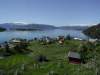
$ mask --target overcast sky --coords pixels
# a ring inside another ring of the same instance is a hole
[[[25,23],[31,23],[48,24],[57,26],[72,25],[89,25],[96,24],[100,22],[100,0],[0,0],[0,23],[18,22]]]

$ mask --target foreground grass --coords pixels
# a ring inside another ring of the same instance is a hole
[[[29,49],[33,50],[31,51],[34,51],[29,54],[18,54],[10,56],[4,59],[0,59],[0,69],[4,71],[5,73],[5,75],[14,75],[14,74],[17,70],[19,74],[17,75],[49,75],[49,72],[55,72],[55,75],[95,75],[95,73],[94,69],[91,68],[91,69],[85,67],[81,64],[73,64],[69,63],[67,58],[67,54],[70,49],[76,49],[78,50],[79,45],[83,42],[79,41],[72,41],[74,40],[70,41],[66,40],[63,46],[59,45],[58,43],[54,43],[49,45],[41,45],[38,41],[34,41],[30,43]],[[37,55],[44,55],[51,61],[47,62],[40,63],[35,60]],[[25,68],[23,70],[22,68],[22,64],[24,64]]]

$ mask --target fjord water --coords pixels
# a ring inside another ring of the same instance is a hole
[[[10,31],[0,32],[0,43],[2,43],[6,41],[8,41],[13,38],[19,38],[28,39],[29,40],[34,38],[35,37],[40,38],[44,36],[54,37],[54,38],[60,35],[64,36],[71,35],[73,37],[82,38],[80,39],[85,39],[88,37],[84,35],[81,30],[65,30],[57,29],[53,29],[55,30],[50,30],[36,31]]]

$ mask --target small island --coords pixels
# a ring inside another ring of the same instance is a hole
[[[0,32],[7,30],[5,28],[1,28],[0,26]]]

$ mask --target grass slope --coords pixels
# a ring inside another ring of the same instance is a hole
[[[17,71],[20,73],[17,75],[50,75],[49,72],[53,72],[51,71],[55,72],[55,75],[95,75],[94,69],[91,69],[87,68],[80,64],[78,65],[69,63],[67,58],[67,54],[69,50],[73,48],[76,49],[77,49],[81,42],[79,41],[65,41],[64,45],[62,46],[61,46],[56,43],[55,43],[48,45],[44,46],[46,45],[40,45],[39,42],[35,41],[34,41],[30,43],[29,50],[30,48],[33,52],[31,53],[26,55],[20,54],[13,55],[8,57],[4,59],[0,59],[0,69],[4,71],[5,73],[5,75],[15,75],[13,74]],[[41,63],[35,61],[36,57],[37,56],[41,54],[44,55],[51,61],[47,62]],[[25,69],[23,70],[21,69],[21,65],[24,64],[25,64]]]

